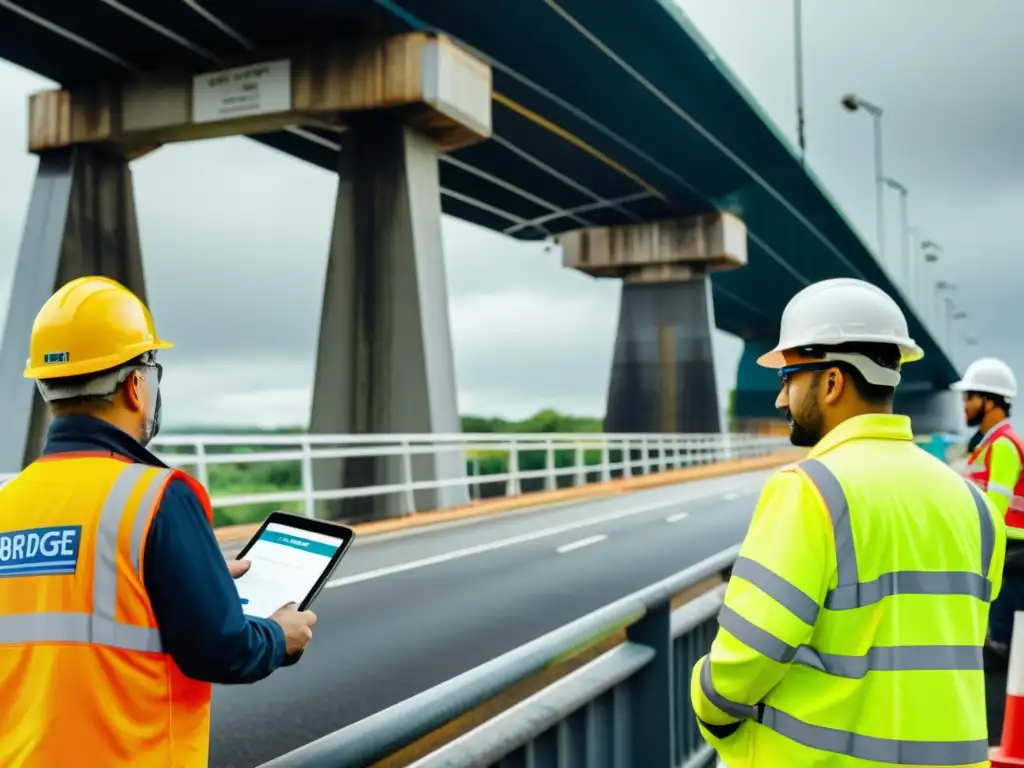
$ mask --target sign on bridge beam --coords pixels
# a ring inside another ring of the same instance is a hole
[[[373,110],[397,111],[406,123],[435,140],[440,151],[449,151],[487,139],[491,132],[491,67],[443,37],[419,32],[396,36],[316,45],[206,73],[154,72],[129,81],[32,94],[29,107],[29,151],[38,152],[80,144],[113,144],[132,157],[166,143],[275,131],[291,126],[315,126],[344,131],[348,114]]]

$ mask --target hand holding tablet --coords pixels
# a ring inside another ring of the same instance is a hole
[[[235,580],[245,615],[275,619],[285,630],[290,656],[297,647],[300,651],[309,640],[316,617],[306,611],[319,594],[353,541],[355,535],[352,529],[332,523],[276,511],[270,515],[238,555],[238,559],[248,559],[251,563],[250,569]]]

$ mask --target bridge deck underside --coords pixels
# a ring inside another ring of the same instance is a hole
[[[714,276],[717,327],[745,338],[773,334],[785,302],[805,284],[832,276],[856,276],[898,292],[818,183],[806,173],[788,145],[671,0],[490,0],[484,3],[451,0],[324,0],[320,2],[205,0],[196,4],[155,0],[78,0],[5,0],[0,6],[0,55],[68,86],[173,65],[200,71],[218,68],[226,60],[329,34],[418,29],[442,31],[473,48],[493,65],[493,140],[444,156],[441,168],[443,212],[519,238],[538,239],[583,226],[623,224],[718,209],[735,211],[748,226],[750,254],[747,268]],[[337,146],[344,136],[307,129],[255,137],[261,142],[328,169],[337,168]],[[907,371],[907,379],[942,387],[959,376],[919,319],[906,306],[912,333],[926,349],[928,359]],[[53,31],[53,25],[81,38],[77,41]]]

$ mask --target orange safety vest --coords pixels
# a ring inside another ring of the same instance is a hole
[[[211,684],[187,678],[162,648],[159,629],[143,582],[143,558],[150,525],[166,486],[173,477],[186,481],[198,496],[213,524],[208,496],[200,484],[184,472],[136,464],[105,451],[42,457],[0,489],[0,766],[7,768],[56,768],[85,765],[106,768],[202,768],[208,766]]]
[[[996,440],[1003,437],[1009,439],[1016,449],[1024,467],[1024,443],[1006,420],[992,429],[969,456],[965,475],[987,493],[989,486],[991,453],[989,449]],[[1024,470],[1018,477],[1015,486],[1012,490],[1012,494],[1005,518],[1008,538],[1017,540],[1024,539]]]

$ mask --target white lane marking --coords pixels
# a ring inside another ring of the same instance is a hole
[[[607,539],[608,535],[596,535],[578,540],[562,546],[558,547],[556,551],[560,554],[569,552],[598,543]]]
[[[674,523],[686,519],[689,515],[685,512],[674,514],[664,519],[669,523]]]
[[[450,561],[543,538],[578,529],[680,505],[708,499],[717,496],[716,492],[652,504],[639,505],[585,519],[453,551],[421,559],[384,567],[332,580],[326,584],[324,588],[333,588],[370,580],[393,574],[417,569]]]
[[[739,498],[741,494],[736,492],[731,492],[726,494],[722,497],[727,501],[731,501]]]

